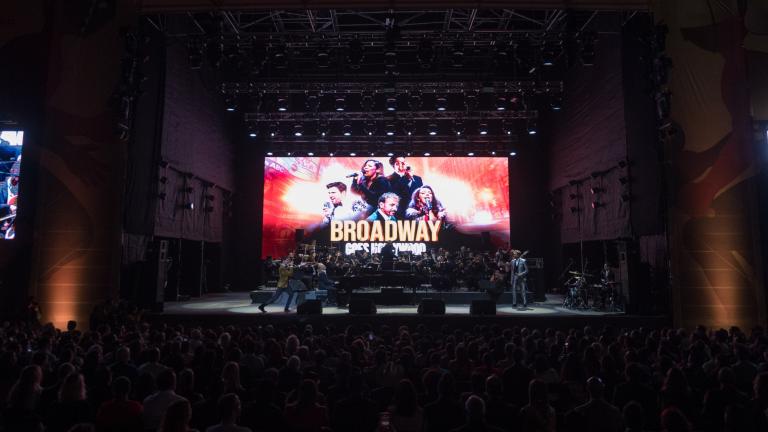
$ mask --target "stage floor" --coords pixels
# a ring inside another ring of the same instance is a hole
[[[266,307],[267,314],[262,313],[258,308],[258,303],[253,303],[252,298],[257,301],[262,301],[272,294],[271,289],[249,293],[245,292],[209,294],[203,297],[181,302],[165,302],[163,315],[255,315],[288,316],[296,315],[295,309],[291,312],[284,312],[285,296],[279,299],[277,303]],[[502,302],[497,305],[497,316],[546,316],[550,317],[563,316],[590,316],[594,317],[623,316],[624,312],[609,312],[594,310],[574,310],[562,307],[563,299],[562,295],[554,294],[547,294],[547,300],[543,302],[530,303],[526,309],[514,308],[511,304]],[[428,293],[427,297],[438,299],[443,299],[446,303],[446,315],[459,316],[469,316],[470,304],[471,300],[458,304],[447,298],[451,293]],[[377,305],[377,315],[391,315],[408,316],[417,315],[417,305]],[[335,307],[323,307],[323,315],[349,315],[348,309]],[[478,293],[474,296],[469,296],[465,293],[464,297],[468,299],[472,297],[483,299],[487,298],[484,294]]]

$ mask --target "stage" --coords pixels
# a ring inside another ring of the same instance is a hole
[[[591,310],[573,310],[562,307],[563,297],[558,294],[547,294],[545,301],[529,303],[527,308],[515,308],[503,299],[497,306],[496,315],[470,315],[471,297],[487,299],[484,293],[440,293],[434,292],[423,294],[430,298],[441,299],[446,303],[446,315],[418,315],[417,310],[418,304],[392,305],[377,304],[376,315],[351,315],[348,309],[331,306],[323,307],[322,315],[298,315],[295,310],[284,312],[285,296],[266,308],[267,312],[263,314],[258,308],[259,303],[272,295],[272,288],[249,292],[237,292],[210,294],[186,301],[164,303],[164,312],[151,315],[148,319],[158,319],[186,324],[218,324],[222,325],[237,324],[253,325],[307,323],[344,325],[353,324],[364,324],[371,325],[386,324],[395,325],[424,323],[432,326],[446,324],[456,325],[485,323],[489,324],[535,326],[562,328],[587,325],[599,326],[666,325],[669,318],[661,316],[634,316],[619,312],[607,312]],[[354,293],[354,297],[377,294],[373,293]],[[459,303],[453,301],[460,298],[470,300]]]

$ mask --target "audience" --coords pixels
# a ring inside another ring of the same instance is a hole
[[[518,430],[550,432],[563,431],[768,431],[768,338],[760,327],[747,333],[737,329],[618,329],[610,327],[562,330],[481,325],[465,328],[365,324],[345,327],[299,325],[250,327],[155,324],[108,314],[96,316],[96,327],[85,331],[72,322],[65,331],[31,322],[6,322],[0,328],[0,431],[95,431],[320,432],[373,431],[421,432]]]

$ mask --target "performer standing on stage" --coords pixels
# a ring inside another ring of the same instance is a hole
[[[517,294],[519,290],[522,297],[523,308],[527,308],[527,276],[528,270],[526,261],[521,254],[521,251],[517,250],[512,250],[512,259],[510,263],[511,282],[513,297],[513,307],[517,307]]]
[[[270,299],[263,303],[258,307],[262,312],[266,312],[265,307],[270,304],[273,303],[279,299],[283,293],[288,294],[288,299],[286,302],[284,310],[286,312],[290,312],[290,305],[294,295],[292,287],[289,283],[289,281],[293,275],[294,266],[293,259],[293,253],[290,253],[289,256],[284,259],[281,264],[278,271],[279,275],[278,278],[277,289]]]
[[[393,167],[394,172],[386,178],[390,184],[391,191],[400,197],[400,202],[397,214],[397,219],[403,219],[410,200],[414,191],[422,186],[423,182],[421,177],[417,175],[413,175],[409,166],[407,164],[404,155],[395,155],[389,158],[389,164]]]

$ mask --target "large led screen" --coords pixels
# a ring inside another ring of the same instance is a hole
[[[24,131],[12,130],[0,130],[0,179],[2,179],[2,184],[0,184],[0,239],[11,239],[15,238],[15,220],[18,208],[18,202],[21,161],[21,153],[24,135]]]
[[[450,243],[481,237],[488,246],[506,246],[509,240],[509,196],[508,159],[499,157],[394,157],[382,156],[346,157],[266,157],[265,162],[262,256],[282,257],[297,248],[297,243],[332,244],[348,254],[362,249],[375,254],[385,243],[392,243],[398,252],[406,251],[418,254],[435,247],[450,247]]]

